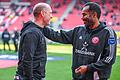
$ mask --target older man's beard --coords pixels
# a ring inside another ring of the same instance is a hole
[[[44,26],[46,26],[50,25],[50,22],[48,21],[44,21]]]
[[[91,22],[87,24],[85,24],[86,28],[93,29],[91,28],[95,25],[93,24],[95,23]]]
[[[51,23],[46,23],[45,26],[49,26],[50,24]]]

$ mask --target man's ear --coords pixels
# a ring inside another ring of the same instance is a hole
[[[41,16],[45,16],[45,11],[43,9],[41,12]]]
[[[97,13],[95,11],[93,14],[94,17],[97,17]]]

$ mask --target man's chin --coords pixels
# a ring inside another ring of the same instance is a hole
[[[84,24],[87,29],[88,29],[90,25],[86,24]]]
[[[45,27],[47,27],[51,24],[46,24]]]
[[[49,26],[51,24],[48,23],[46,24],[45,25],[45,26]]]
[[[86,26],[88,26],[88,24],[83,24]]]

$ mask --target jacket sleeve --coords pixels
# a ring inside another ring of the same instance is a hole
[[[100,61],[99,59],[96,63],[92,63],[88,65],[88,71],[104,70],[105,68],[112,67],[112,64],[114,64],[116,57],[116,47],[117,43],[115,31],[114,33],[112,29],[111,32],[110,30],[106,37],[105,42],[105,46],[103,50],[103,54],[102,52],[100,56]]]
[[[22,56],[23,64],[25,79],[28,80],[32,80],[33,74],[32,75],[33,71],[32,73],[33,69],[33,56],[37,47],[38,39],[37,37],[34,33],[30,32],[32,33],[27,33],[24,37],[23,44],[23,48],[22,46],[23,50],[23,58]]]
[[[44,28],[43,31],[43,32],[45,36],[46,37],[51,40],[57,42],[68,44],[72,44],[73,40],[73,30],[67,31],[59,30],[61,31],[55,31],[52,29],[48,28]]]

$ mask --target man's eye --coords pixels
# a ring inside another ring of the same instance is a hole
[[[86,16],[86,14],[83,14],[83,16]]]

